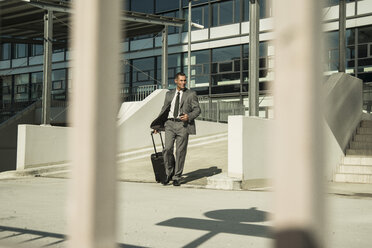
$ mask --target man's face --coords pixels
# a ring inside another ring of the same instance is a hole
[[[175,82],[177,86],[177,90],[184,90],[185,88],[186,82],[187,84],[186,77],[186,76],[179,75],[178,78],[175,79]]]

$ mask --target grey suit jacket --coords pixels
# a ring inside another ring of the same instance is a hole
[[[187,132],[192,135],[196,133],[195,120],[199,115],[201,111],[200,109],[198,100],[196,92],[192,90],[186,88],[183,93],[181,100],[180,107],[180,112],[183,113],[188,114],[189,118],[188,122],[185,122],[184,125],[187,129]],[[173,100],[176,91],[175,89],[167,92],[165,97],[164,104],[159,115],[152,123],[150,127],[157,130],[164,130],[164,125],[168,117],[172,100]]]

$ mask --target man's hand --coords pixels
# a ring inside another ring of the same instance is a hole
[[[180,116],[180,120],[184,122],[186,122],[190,119],[189,118],[188,114],[184,114]]]

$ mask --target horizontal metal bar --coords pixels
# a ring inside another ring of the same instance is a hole
[[[21,1],[27,2],[31,5],[39,8],[51,11],[54,11],[68,13],[72,13],[72,11],[67,5],[66,7],[58,6],[48,3],[37,1],[37,2],[33,0],[23,0]]]

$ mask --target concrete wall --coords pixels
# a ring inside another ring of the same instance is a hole
[[[228,123],[228,175],[231,177],[235,177],[244,180],[252,180],[269,178],[268,161],[270,154],[267,148],[271,138],[272,137],[271,132],[273,125],[273,120],[255,117],[237,116],[229,116]]]
[[[50,164],[56,164],[65,162],[71,159],[68,150],[68,139],[71,128],[60,127],[31,125],[19,125],[18,128],[17,162],[17,170],[25,169],[34,166]]]
[[[362,107],[363,103],[362,94],[362,81],[359,79],[343,73],[337,73],[330,76],[324,86],[325,99],[324,110],[325,118],[333,134],[342,150],[345,151],[346,148],[354,132],[362,117]]]
[[[18,133],[17,125],[23,123],[27,123],[34,124],[36,120],[35,119],[35,111],[36,105],[34,105],[29,107],[17,115],[8,120],[0,125],[0,172],[5,171],[12,170],[16,170],[17,144],[17,131]]]
[[[345,153],[349,143],[353,136],[362,118],[362,107],[363,103],[362,94],[362,81],[359,79],[343,73],[337,73],[332,75],[327,81],[324,86],[325,99],[324,110],[325,121],[324,126],[324,143],[326,171],[325,172],[328,180],[332,180],[332,177]]]
[[[150,128],[151,123],[158,115],[164,102],[165,95],[167,90],[158,89],[151,94],[142,101],[142,104],[135,105],[127,109],[130,111],[123,112],[118,122],[119,142],[119,152],[121,152],[137,148],[145,147],[151,145]]]
[[[324,85],[325,100],[324,105],[323,141],[324,153],[325,175],[328,180],[332,180],[333,175],[343,156],[347,146],[362,118],[362,84],[361,80],[343,73],[336,73],[331,76]],[[228,139],[228,176],[235,177],[245,180],[259,180],[271,177],[268,161],[270,154],[268,150],[268,145],[271,137],[270,132],[275,120],[270,120],[257,118],[238,116],[229,116]]]

